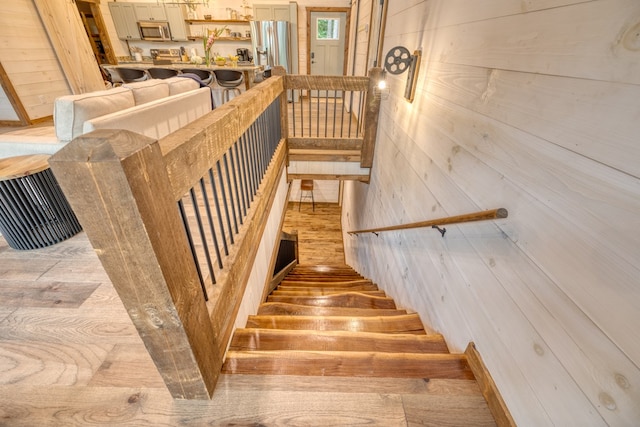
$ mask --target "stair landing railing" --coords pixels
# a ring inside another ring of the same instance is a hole
[[[373,83],[369,77],[338,79],[306,78],[274,76],[159,141],[125,130],[99,130],[77,137],[49,160],[52,170],[172,396],[178,399],[209,399],[213,393],[267,221],[286,167],[288,154],[287,140],[288,118],[287,82],[306,91],[359,89],[365,105],[363,130],[357,137],[368,161],[372,158],[375,135],[377,116],[376,102],[369,95]],[[267,288],[270,278],[264,278]]]
[[[446,228],[440,226],[445,225],[470,222],[507,218],[509,213],[504,207],[490,210],[436,219],[391,226],[349,231],[348,234],[353,235],[368,233],[372,233],[378,235],[379,232],[412,229],[417,228],[430,227],[439,231],[443,238],[446,232]]]

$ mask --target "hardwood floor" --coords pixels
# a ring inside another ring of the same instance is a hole
[[[211,401],[179,401],[171,398],[118,297],[83,232],[68,240],[47,248],[30,251],[14,251],[0,236],[0,426],[74,426],[97,425],[120,426],[325,426],[351,426],[355,425],[394,426],[426,425],[453,426],[493,425],[476,382],[468,380],[304,377],[289,376],[222,375]],[[297,204],[290,204],[284,227],[296,227],[300,234],[300,251],[303,262],[340,264],[345,261],[339,232],[339,207],[317,205],[315,213],[305,203],[298,215]]]

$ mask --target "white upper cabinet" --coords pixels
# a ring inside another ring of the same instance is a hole
[[[165,8],[163,4],[145,3],[133,3],[135,9],[135,13],[137,20],[142,21],[155,21],[153,20],[163,21],[167,20],[167,16],[165,12]]]
[[[108,5],[116,30],[119,39],[126,40],[142,40],[137,26],[137,19],[133,3],[121,3],[109,2]]]
[[[165,11],[167,20],[169,23],[172,41],[188,41],[188,36],[187,31],[185,23],[185,18],[182,11],[181,6],[177,4],[165,4]]]

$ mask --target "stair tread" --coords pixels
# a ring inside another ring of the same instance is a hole
[[[282,350],[278,351],[228,351],[221,373],[257,374],[262,375],[308,375],[331,376],[381,377],[468,379],[474,378],[465,356],[458,354],[433,354],[333,351],[313,351]]]
[[[427,335],[417,313],[394,316],[372,316],[368,317],[350,316],[299,316],[277,315],[255,315],[249,316],[246,327],[278,329],[307,330],[332,330],[399,333],[407,333]]]
[[[335,306],[359,308],[385,308],[392,309],[396,308],[394,300],[392,298],[372,296],[355,292],[349,292],[336,295],[314,296],[285,296],[271,295],[267,298],[267,302],[286,302],[304,305],[321,306]]]
[[[255,328],[244,328],[236,330],[229,349],[234,351],[243,350],[300,350],[317,351],[321,350],[338,351],[367,351],[401,353],[438,353],[445,354],[450,353],[441,334],[426,335],[404,334],[390,334],[373,332],[284,330]]]

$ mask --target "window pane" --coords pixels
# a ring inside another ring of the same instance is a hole
[[[318,18],[317,21],[317,40],[338,40],[339,38],[340,19],[334,19]]]

